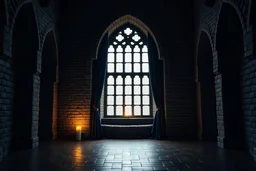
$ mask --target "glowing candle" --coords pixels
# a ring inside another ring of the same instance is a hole
[[[80,141],[81,139],[81,126],[77,126],[76,129],[76,140]]]

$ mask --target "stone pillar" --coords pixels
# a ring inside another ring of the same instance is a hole
[[[216,100],[216,104],[217,122],[217,127],[218,131],[217,144],[219,147],[224,148],[225,131],[224,122],[223,108],[222,93],[222,76],[221,74],[217,74],[215,77],[215,86]]]
[[[215,86],[216,102],[216,106],[217,124],[217,129],[218,133],[217,140],[217,146],[221,148],[225,148],[224,147],[225,131],[224,126],[223,106],[222,95],[222,75],[217,71],[219,71],[218,66],[218,53],[217,51],[213,51],[213,72],[215,75]]]
[[[33,89],[32,106],[32,118],[31,139],[32,139],[31,144],[31,148],[34,148],[38,146],[39,144],[38,130],[39,118],[39,111],[40,87],[40,76],[39,76],[41,72],[41,63],[42,53],[39,51],[37,51],[37,56],[36,71],[33,75]]]
[[[32,130],[31,134],[32,136],[31,147],[34,148],[38,146],[39,145],[38,130],[39,112],[39,103],[40,85],[40,78],[38,73],[35,73],[33,76],[33,88],[32,107],[32,126],[31,130]]]

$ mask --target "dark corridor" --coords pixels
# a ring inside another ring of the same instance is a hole
[[[200,90],[201,98],[201,102],[200,107],[201,105],[202,121],[202,139],[208,141],[217,141],[217,121],[216,108],[215,85],[213,69],[213,60],[211,44],[210,45],[209,39],[206,33],[201,31],[201,35],[198,50],[198,80],[200,83],[201,92]]]
[[[40,76],[41,80],[40,91],[39,115],[39,126],[38,134],[40,141],[46,141],[53,140],[54,137],[53,132],[53,116],[54,108],[54,84],[56,80],[57,59],[56,52],[56,46],[55,39],[53,31],[52,31],[47,34],[46,39],[44,45],[42,56],[42,72]]]
[[[241,83],[242,77],[241,69],[243,60],[244,45],[242,36],[243,34],[241,23],[238,16],[233,8],[228,5],[224,4],[221,10],[217,34],[217,47],[219,59],[219,69],[222,76],[222,82],[223,110],[225,130],[225,140],[228,147],[235,148],[244,148],[244,119],[242,107],[242,87]]]

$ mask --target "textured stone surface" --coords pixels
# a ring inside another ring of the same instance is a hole
[[[23,151],[7,156],[0,164],[0,170],[8,171],[15,170],[24,170],[31,171],[35,170],[39,171],[43,170],[54,171],[63,171],[70,170],[74,171],[113,170],[150,170],[189,171],[203,171],[207,170],[218,171],[226,170],[239,171],[255,171],[256,167],[256,164],[253,160],[247,153],[240,151],[225,150],[217,147],[214,143],[179,142],[171,141],[141,140],[101,140],[99,141],[63,142],[63,141],[51,143],[41,143],[39,148]]]
[[[230,5],[236,12],[239,17],[242,29],[243,29],[244,49],[244,57],[242,67],[242,73],[241,71],[242,79],[243,105],[245,137],[245,141],[246,147],[250,152],[253,157],[253,150],[256,145],[255,140],[256,132],[254,131],[256,127],[255,122],[256,114],[255,101],[255,83],[256,85],[255,76],[255,68],[256,64],[255,59],[253,56],[253,42],[252,37],[253,31],[251,26],[246,24],[248,22],[256,24],[252,21],[248,20],[253,19],[249,17],[250,8],[251,9],[255,8],[250,6],[254,4],[248,3],[250,1],[242,0],[237,1],[229,0],[224,1],[226,2],[217,1],[213,7],[208,7],[203,4],[202,5],[202,1],[197,1],[196,20],[196,24],[198,25],[199,31],[197,34],[198,40],[200,31],[206,32],[211,40],[213,52],[213,71],[216,75],[215,79],[216,97],[216,105],[218,125],[218,147],[224,147],[225,128],[224,126],[223,107],[221,79],[221,75],[218,69],[218,53],[216,49],[216,35],[219,27],[217,26],[220,12],[223,3]]]
[[[38,146],[38,142],[37,131],[39,95],[40,85],[40,77],[39,77],[41,61],[41,51],[43,44],[45,34],[50,30],[54,28],[54,17],[53,13],[55,10],[54,3],[50,3],[49,7],[40,8],[38,1],[31,1],[7,0],[5,1],[1,1],[1,8],[2,6],[2,2],[5,2],[6,11],[5,15],[7,19],[7,21],[4,20],[3,33],[3,38],[0,44],[2,50],[3,46],[3,54],[0,54],[0,145],[2,148],[2,156],[6,156],[9,152],[11,148],[12,138],[13,111],[14,83],[13,63],[12,52],[12,32],[16,17],[19,11],[26,2],[33,3],[36,17],[37,29],[38,27],[39,46],[38,55],[33,57],[37,58],[37,71],[34,75],[33,92],[33,101],[30,102],[33,104],[33,110],[31,118],[32,122],[31,134],[32,134],[31,138],[29,142],[28,146],[33,147]],[[2,52],[0,49],[0,53]],[[2,19],[1,22],[2,25]],[[25,40],[22,41],[25,42]]]
[[[8,152],[10,148],[11,143],[12,131],[12,121],[13,101],[14,92],[13,73],[12,68],[10,64],[10,60],[7,58],[3,59],[0,59],[0,107],[0,136],[0,145],[2,148],[2,156],[5,156]]]

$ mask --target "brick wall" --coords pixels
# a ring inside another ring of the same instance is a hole
[[[76,18],[75,17],[79,11],[72,7],[70,8],[65,8],[68,16],[62,15],[61,16],[59,31],[60,37],[60,50],[59,55],[63,57],[60,58],[60,62],[59,93],[59,103],[58,108],[59,112],[58,119],[58,137],[60,138],[65,137],[63,138],[69,137],[74,138],[75,134],[75,129],[78,125],[82,126],[82,130],[83,136],[89,136],[89,129],[90,97],[91,71],[91,62],[86,55],[85,57],[85,52],[88,52],[90,48],[87,42],[88,33],[82,29],[86,30],[86,26],[79,26],[76,22],[79,20],[83,21],[80,17]],[[64,9],[63,5],[61,8]],[[76,11],[69,11],[74,10]]]
[[[13,89],[14,85],[13,83],[13,79],[12,75],[13,75],[12,69],[10,64],[10,60],[8,58],[2,59],[4,58],[0,59],[0,65],[1,65],[0,69],[1,77],[0,75],[1,80],[0,84],[1,88],[1,96],[0,100],[1,106],[0,117],[1,115],[0,130],[0,134],[1,132],[0,139],[0,145],[2,148],[2,155],[5,156],[8,152],[10,148],[11,137],[12,119],[12,100],[14,92]]]
[[[33,101],[30,102],[34,105],[31,109],[32,116],[31,117],[32,124],[31,131],[31,136],[32,138],[29,144],[25,145],[32,147],[36,147],[38,144],[37,130],[38,116],[39,95],[40,85],[40,77],[39,77],[41,61],[41,51],[45,35],[50,29],[54,29],[54,22],[55,18],[53,13],[55,10],[53,3],[50,4],[49,7],[40,7],[37,0],[32,2],[28,0],[7,0],[5,1],[1,1],[0,7],[5,7],[5,16],[7,20],[4,20],[4,30],[0,29],[1,35],[3,34],[3,40],[1,36],[1,41],[0,45],[4,52],[0,54],[0,79],[1,77],[0,85],[0,119],[0,147],[1,149],[0,156],[4,156],[10,152],[12,142],[13,122],[14,86],[14,79],[12,51],[12,41],[13,37],[12,32],[14,25],[16,21],[16,17],[22,7],[28,4],[33,3],[33,10],[36,17],[36,24],[38,35],[35,35],[39,38],[38,42],[39,46],[36,50],[38,52],[35,56],[37,63],[35,74],[33,76]],[[0,22],[2,27],[2,12]],[[28,19],[32,16],[27,16]],[[2,3],[7,3],[3,5]]]
[[[91,80],[91,60],[96,57],[96,49],[103,33],[108,26],[114,21],[120,17],[129,14],[143,21],[151,30],[155,36],[160,49],[161,58],[165,59],[165,75],[167,132],[169,138],[176,138],[174,137],[184,138],[188,137],[192,138],[196,138],[196,119],[195,96],[194,67],[191,63],[194,63],[193,52],[194,39],[193,34],[194,30],[193,23],[193,13],[190,2],[184,1],[152,3],[148,1],[131,1],[123,6],[118,1],[102,2],[100,6],[91,2],[89,6],[87,2],[75,1],[73,4],[61,2],[61,9],[66,9],[61,12],[59,32],[60,36],[60,69],[59,102],[58,131],[59,137],[74,136],[75,128],[76,124],[82,124],[82,131],[87,136],[89,132],[89,124]]]
[[[243,79],[242,80],[243,103],[244,123],[246,147],[252,155],[254,149],[256,145],[255,136],[256,138],[255,132],[256,134],[255,127],[256,129],[255,121],[256,116],[255,109],[255,83],[254,79],[255,75],[255,61],[252,57],[253,48],[251,23],[249,15],[251,2],[250,0],[241,0],[237,1],[233,0],[223,0],[223,2],[221,0],[217,1],[213,7],[208,7],[203,4],[203,1],[198,0],[196,5],[200,4],[200,15],[195,19],[199,21],[197,32],[204,31],[210,36],[210,42],[212,43],[213,59],[213,71],[216,75],[215,77],[216,99],[216,105],[218,125],[218,146],[224,147],[225,132],[225,128],[224,119],[225,113],[223,113],[222,85],[222,76],[219,70],[218,63],[218,53],[216,47],[216,41],[217,27],[220,11],[223,3],[230,5],[231,7],[235,9],[239,17],[240,22],[243,30],[244,48],[244,56],[242,66],[242,70],[241,74]],[[197,36],[198,41],[199,36]]]

